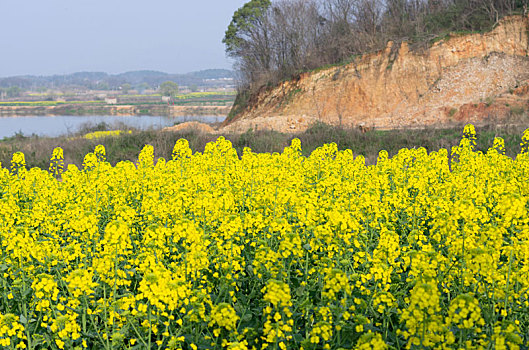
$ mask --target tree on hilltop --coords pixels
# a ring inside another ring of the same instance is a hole
[[[222,42],[226,45],[226,51],[228,55],[237,57],[246,45],[250,44],[250,40],[255,32],[262,25],[263,15],[270,6],[272,2],[269,0],[251,0],[235,12],[231,21],[225,33],[225,36]]]

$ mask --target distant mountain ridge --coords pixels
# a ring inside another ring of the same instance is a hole
[[[129,84],[134,88],[156,88],[162,83],[166,81],[173,81],[182,86],[215,87],[229,85],[234,77],[233,71],[225,69],[208,69],[182,74],[173,74],[157,71],[148,70],[132,71],[116,74],[110,74],[102,72],[78,72],[70,74],[46,76],[39,76],[29,75],[0,78],[0,87],[6,88],[17,86],[23,89],[54,88],[76,88],[99,89],[117,89],[124,84]]]

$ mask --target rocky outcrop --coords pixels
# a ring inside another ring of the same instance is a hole
[[[250,128],[269,128],[281,131],[301,131],[314,121],[351,126],[386,128],[433,125],[455,122],[475,122],[489,118],[503,118],[528,106],[529,96],[529,19],[521,16],[506,17],[491,31],[484,34],[452,35],[435,43],[427,49],[413,51],[407,43],[397,44],[389,42],[384,50],[361,56],[349,64],[303,74],[297,79],[283,83],[276,87],[260,93],[248,107],[223,126],[223,131],[244,131]]]

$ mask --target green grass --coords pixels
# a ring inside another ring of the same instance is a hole
[[[196,98],[213,97],[217,97],[230,96],[232,97],[236,95],[236,91],[230,91],[226,92],[194,92],[185,94],[177,95],[176,98],[179,99],[191,99]]]

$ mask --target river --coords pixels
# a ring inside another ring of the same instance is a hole
[[[113,127],[119,127],[120,129],[133,128],[142,130],[153,129],[159,129],[179,123],[189,121],[197,121],[207,123],[211,123],[222,122],[226,116],[179,116],[175,117],[161,116],[21,116],[19,117],[0,117],[0,140],[6,137],[11,137],[18,133],[28,136],[34,135],[52,137],[73,134],[88,126],[94,126],[103,122]]]

